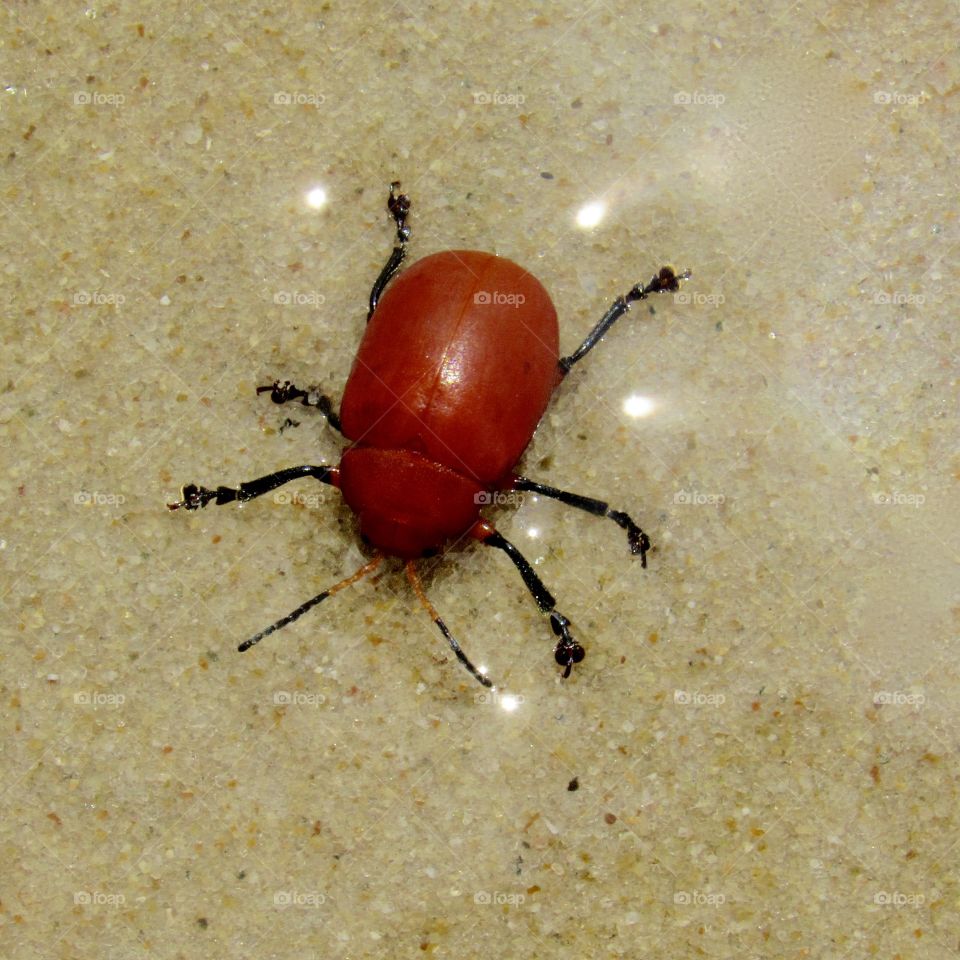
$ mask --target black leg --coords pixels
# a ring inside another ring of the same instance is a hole
[[[560,359],[559,363],[562,375],[566,375],[575,363],[579,362],[603,337],[614,323],[629,310],[632,303],[645,299],[651,294],[679,290],[679,281],[690,278],[689,270],[678,276],[670,267],[663,267],[658,274],[646,286],[636,285],[624,296],[618,298],[591,331],[581,345],[573,354]]]
[[[293,401],[299,401],[303,406],[316,408],[325,416],[332,428],[342,433],[341,423],[338,414],[334,412],[332,400],[319,392],[317,388],[300,389],[289,381],[276,381],[271,385],[262,386],[255,388],[258,395],[270,391],[270,399],[277,404],[282,404]],[[299,425],[288,419],[284,426],[291,424]]]
[[[569,630],[570,622],[564,615],[555,609],[555,600],[528,562],[517,548],[488,524],[481,521],[475,535],[486,545],[496,547],[504,551],[510,558],[519,571],[524,582],[542,613],[549,614],[551,627],[558,639],[554,653],[557,663],[565,667],[563,678],[569,677],[574,663],[579,663],[584,659],[585,653],[584,649],[571,635]]]
[[[390,214],[397,227],[397,243],[372,288],[370,296],[367,320],[372,316],[382,292],[394,275],[398,272],[406,253],[406,244],[410,236],[410,227],[405,224],[412,203],[406,195],[394,193],[400,184],[397,180],[391,184],[387,207]]]
[[[652,548],[648,537],[629,515],[621,511],[611,510],[606,502],[565,491],[518,476],[513,478],[508,488],[515,490],[531,492],[557,500],[567,505],[581,509],[594,515],[611,519],[627,532],[631,553],[640,555],[642,566],[647,567],[646,553]]]
[[[192,484],[182,487],[182,500],[167,506],[172,510],[183,508],[189,510],[200,509],[212,501],[219,505],[237,501],[242,503],[263,495],[290,481],[305,477],[312,477],[323,483],[337,485],[339,480],[338,468],[319,465],[301,465],[276,472],[242,484],[237,489],[220,486],[214,490]]]

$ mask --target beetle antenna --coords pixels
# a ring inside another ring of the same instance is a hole
[[[365,564],[349,577],[343,580],[309,600],[264,630],[239,645],[238,652],[245,652],[255,645],[262,639],[300,618],[304,614],[330,596],[351,585],[371,573],[379,566],[383,559],[383,554],[377,553],[369,562]]]
[[[415,568],[415,561],[407,560],[405,567],[406,575],[423,607],[447,640],[456,657],[475,679],[485,687],[490,688],[494,686],[491,680],[479,672],[466,655],[426,596]]]

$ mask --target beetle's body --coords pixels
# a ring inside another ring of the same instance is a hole
[[[367,327],[347,383],[339,417],[330,399],[313,389],[303,391],[287,381],[257,388],[279,403],[294,401],[318,408],[350,442],[337,467],[308,464],[285,469],[233,488],[186,486],[174,509],[250,500],[304,476],[338,487],[358,519],[362,536],[375,550],[374,558],[350,577],[329,588],[240,645],[241,652],[300,617],[318,603],[376,569],[385,555],[403,558],[412,587],[462,664],[486,687],[493,683],[471,663],[425,596],[414,566],[417,558],[439,552],[448,541],[469,537],[507,553],[557,638],[554,655],[567,677],[585,652],[571,634],[569,620],[556,609],[554,598],[518,549],[479,514],[488,492],[505,489],[533,492],[612,520],[626,532],[630,549],[645,565],[650,540],[627,513],[610,509],[606,502],[548,486],[512,473],[532,437],[556,386],[634,303],[656,293],[678,289],[679,277],[666,266],[646,285],[639,284],[615,301],[573,354],[560,358],[556,311],[545,289],[530,273],[508,260],[477,251],[447,251],[423,258],[394,280],[406,253],[409,198],[396,194],[392,184],[387,208],[397,227],[397,244],[371,290]]]
[[[478,493],[501,488],[526,448],[560,378],[557,314],[546,291],[537,279],[509,260],[476,251],[447,251],[423,258],[401,274],[386,291],[370,318],[345,389],[340,415],[344,435],[353,442],[341,461],[340,487],[347,502],[360,519],[361,532],[373,546],[409,560],[440,549],[445,541],[465,534],[479,518]]]

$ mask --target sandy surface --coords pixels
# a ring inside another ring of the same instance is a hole
[[[617,0],[596,4],[101,4],[9,3],[2,13],[2,497],[0,953],[4,958],[729,957],[945,958],[960,950],[957,739],[958,693],[957,160],[960,77],[956,5],[876,5],[836,14],[829,3],[640,8]],[[666,263],[694,271],[683,292],[631,313],[560,388],[520,469],[546,483],[607,499],[642,522],[656,547],[644,572],[613,524],[532,496],[485,512],[533,561],[588,652],[570,680],[560,680],[548,629],[506,557],[475,544],[422,565],[429,595],[465,648],[515,699],[485,695],[452,658],[394,562],[242,656],[235,645],[358,567],[367,555],[337,491],[304,481],[243,507],[167,512],[183,483],[235,484],[296,463],[335,463],[344,443],[315,413],[277,408],[254,387],[280,377],[341,395],[364,323],[366,294],[393,242],[383,202],[394,178],[413,198],[411,258],[454,247],[494,251],[528,266],[550,290],[560,316],[562,350],[571,351],[613,298]]]

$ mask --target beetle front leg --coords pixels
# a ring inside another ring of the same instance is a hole
[[[400,181],[395,181],[391,184],[387,206],[389,212],[397,227],[397,243],[375,282],[371,291],[367,319],[369,321],[386,286],[400,268],[406,253],[406,244],[409,239],[411,231],[406,221],[411,205],[409,197],[404,194],[395,194],[396,189],[400,186]]]
[[[558,637],[554,653],[556,662],[564,668],[563,678],[569,678],[573,664],[581,662],[585,655],[584,648],[570,635],[570,620],[557,610],[555,599],[540,579],[530,564],[515,545],[502,536],[489,522],[482,520],[477,522],[470,532],[472,536],[487,545],[499,548],[506,553],[517,568],[524,582],[542,613],[549,614],[552,632]]]
[[[647,568],[646,554],[651,548],[651,543],[646,533],[625,512],[612,510],[606,502],[548,486],[520,476],[514,476],[508,482],[505,489],[531,492],[554,499],[597,516],[609,518],[626,531],[631,553],[640,555],[642,567]]]
[[[301,465],[276,472],[241,484],[236,488],[220,486],[213,490],[193,484],[182,487],[182,500],[168,505],[169,509],[174,510],[182,508],[189,510],[197,510],[212,502],[221,505],[236,501],[242,503],[263,495],[291,481],[304,477],[312,477],[324,483],[339,487],[339,468],[319,465]]]
[[[677,275],[672,268],[664,266],[659,272],[647,285],[637,284],[625,295],[618,298],[597,323],[574,353],[559,360],[561,376],[565,376],[575,363],[579,362],[603,337],[618,319],[628,312],[632,303],[645,299],[654,293],[678,291],[680,282],[689,278],[691,272],[687,271]]]
[[[342,434],[341,422],[338,415],[333,409],[333,402],[328,396],[321,394],[317,388],[300,389],[289,381],[274,381],[272,385],[261,386],[256,388],[257,395],[270,391],[270,399],[276,404],[282,404],[293,401],[298,401],[304,406],[317,408],[326,418],[331,427]]]

